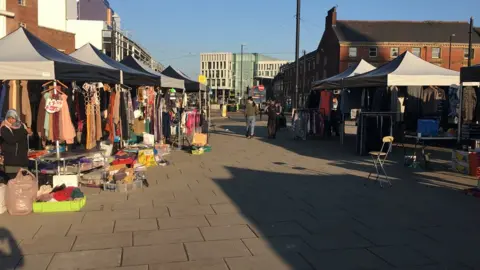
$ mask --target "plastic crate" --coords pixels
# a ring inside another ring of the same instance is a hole
[[[45,213],[68,212],[76,212],[81,210],[86,204],[86,197],[85,197],[80,200],[73,201],[57,202],[39,202],[33,203],[33,212],[36,213]]]

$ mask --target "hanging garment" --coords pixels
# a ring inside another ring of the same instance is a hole
[[[31,110],[29,94],[27,86],[28,86],[28,81],[21,81],[20,85],[21,87],[21,111],[20,115],[22,122],[26,124],[28,126],[26,127],[31,127],[32,123],[32,110]]]
[[[4,115],[3,110],[6,94],[7,96],[8,86],[9,88],[8,83],[6,80],[5,82],[3,82],[1,86],[0,99],[0,121],[3,121]]]
[[[120,103],[121,91],[117,91],[115,95],[115,99],[113,111],[113,120],[116,125],[120,122]]]
[[[467,123],[468,123],[472,122],[474,118],[476,105],[477,101],[477,98],[475,90],[473,87],[464,87],[463,90],[463,104],[464,104],[462,112],[463,120]]]
[[[127,111],[126,102],[127,102],[125,96],[126,98],[126,94],[125,92],[121,92],[120,95],[120,101],[119,99],[120,105],[119,107],[120,111],[119,110],[121,125],[122,137],[124,140],[128,140],[130,138],[129,129],[130,128],[129,125],[127,115],[128,115]]]
[[[437,114],[438,103],[436,97],[438,95],[438,91],[435,87],[429,86],[423,90],[422,97],[422,115],[425,116],[432,116]]]
[[[86,133],[87,131],[86,140],[86,149],[88,150],[92,149],[96,147],[96,143],[95,122],[95,116],[94,111],[93,104],[89,103],[87,104],[86,105],[86,111],[87,121],[86,119],[87,128]]]
[[[320,113],[324,114],[327,118],[329,118],[333,104],[333,93],[329,91],[323,91],[321,92],[320,103]]]
[[[50,122],[51,114],[47,112],[45,112],[46,114],[44,119],[43,128],[45,135],[44,135],[47,140],[52,140],[50,139],[54,136],[50,136]],[[45,104],[44,106],[39,109],[41,110],[45,110],[46,101],[50,98],[51,93],[50,92],[46,92],[45,94],[44,92],[43,99]]]
[[[114,91],[112,91],[110,97],[110,101],[108,110],[107,124],[105,129],[109,134],[109,139],[112,144],[114,142],[115,132],[115,126],[113,117],[114,115],[114,111],[115,105],[114,105],[116,98],[117,93]]]
[[[62,98],[64,102],[61,110],[58,114],[60,119],[59,123],[61,124],[60,133],[60,140],[64,141],[68,144],[72,144],[74,143],[74,139],[76,135],[75,129],[71,121],[70,112],[69,107],[67,101],[67,95],[62,95],[61,98]]]

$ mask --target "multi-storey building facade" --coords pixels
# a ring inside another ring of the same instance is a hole
[[[282,64],[288,63],[288,61],[280,60],[255,53],[246,53],[242,54],[234,53],[202,53],[200,56],[200,70],[202,75],[206,76],[208,85],[217,93],[215,96],[223,95],[224,89],[231,97],[232,95],[236,98],[244,98],[247,88],[257,85],[259,81],[258,78],[266,77],[273,78],[278,72]]]
[[[469,22],[427,21],[361,21],[337,20],[337,13],[336,8],[332,8],[326,16],[325,29],[323,36],[318,46],[316,59],[318,69],[316,75],[317,79],[327,78],[345,70],[350,66],[364,59],[373,65],[378,66],[390,61],[407,50],[427,61],[443,67],[458,71],[462,67],[467,65],[468,59]],[[473,48],[472,53],[472,63],[480,63],[480,29],[474,28],[472,35]]]
[[[310,91],[312,84],[316,78],[316,51],[313,51],[299,58],[299,83],[298,90],[300,102],[301,104],[305,99],[305,95]],[[294,97],[293,93],[295,93],[296,67],[295,61],[286,65],[282,66],[280,71],[281,77],[274,78],[276,79],[273,81],[277,81],[281,78],[282,82],[283,89],[282,98],[286,97],[290,99]],[[280,91],[277,89],[275,97],[278,98]],[[276,86],[278,87],[278,81]]]
[[[16,30],[20,27],[24,27],[37,36],[52,46],[66,53],[72,53],[75,49],[75,34],[67,31],[66,22],[66,18],[69,6],[66,5],[68,0],[5,0],[0,0],[0,38]],[[46,9],[45,5],[52,6],[51,10]]]

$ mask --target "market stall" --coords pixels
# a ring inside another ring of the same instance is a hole
[[[421,146],[422,153],[424,153],[427,143],[447,141],[454,141],[456,137],[454,129],[455,123],[458,119],[458,113],[456,105],[459,99],[458,93],[459,73],[454,71],[443,68],[425,61],[407,51],[395,59],[370,72],[347,78],[343,81],[343,86],[361,94],[361,115],[368,112],[370,120],[359,123],[359,130],[367,130],[367,136],[357,136],[357,149],[365,149],[360,154],[367,153],[372,150],[378,150],[382,136],[395,135],[397,141],[414,137],[417,145]],[[394,134],[388,132],[390,125],[401,131]],[[385,119],[385,112],[396,113],[393,117],[389,116]],[[429,136],[428,140],[422,139]]]
[[[332,119],[332,110],[340,119],[340,133],[342,145],[345,132],[345,120],[351,114],[349,100],[351,99],[355,99],[355,93],[351,93],[349,89],[344,89],[343,83],[345,79],[371,71],[375,69],[375,67],[362,59],[360,62],[350,67],[345,71],[327,79],[317,81],[313,83],[312,91],[318,92],[317,98],[320,102],[308,110],[311,115],[307,118],[309,123],[315,127],[322,127],[320,128],[309,128],[312,134],[325,134],[324,126],[330,126],[329,122],[336,119]],[[334,92],[335,90],[339,91],[336,108],[332,108],[334,104]],[[315,95],[311,95],[313,100],[314,96]],[[315,115],[320,113],[320,116]]]
[[[32,211],[41,212],[77,211],[86,204],[86,198],[77,187],[83,183],[87,185],[102,186],[105,190],[128,191],[148,184],[145,178],[145,171],[147,167],[166,164],[162,157],[169,152],[169,145],[156,144],[154,138],[148,142],[138,143],[133,141],[134,109],[137,103],[133,101],[129,87],[122,85],[120,91],[113,91],[108,83],[120,85],[124,78],[132,85],[154,84],[160,77],[139,72],[105,58],[92,47],[86,47],[77,56],[88,55],[88,50],[97,56],[82,61],[58,51],[22,28],[0,40],[0,118],[5,117],[6,110],[15,109],[26,126],[32,127],[35,137],[39,138],[41,150],[29,151],[28,155],[34,175],[22,169],[15,179],[10,179],[7,190],[20,194],[16,189],[23,191],[23,187],[30,187],[27,200],[39,202],[24,204],[24,209],[17,209],[18,203],[13,203],[8,210],[12,214],[27,214]],[[123,150],[119,151],[120,147],[119,141],[127,142]],[[37,190],[41,184],[38,194],[30,194],[32,190]]]
[[[162,74],[185,81],[185,89],[187,94],[194,94],[198,93],[197,98],[197,102],[193,103],[193,106],[187,106],[184,111],[186,120],[185,122],[186,126],[190,132],[188,132],[186,138],[191,146],[194,140],[194,136],[204,136],[200,134],[206,133],[208,138],[210,123],[210,95],[207,93],[208,87],[201,83],[192,79],[182,72],[169,65],[162,73]],[[193,96],[188,99],[193,99]]]

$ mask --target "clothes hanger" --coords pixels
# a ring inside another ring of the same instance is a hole
[[[56,80],[57,83],[66,88],[70,88],[69,87],[65,85],[65,84],[58,80]],[[55,82],[56,81],[50,81],[48,82],[43,84],[42,87],[44,87]]]
[[[55,89],[55,87],[51,86],[50,88],[40,93],[43,95],[43,94],[51,91]],[[60,93],[65,95],[65,93],[58,89],[55,90]]]

